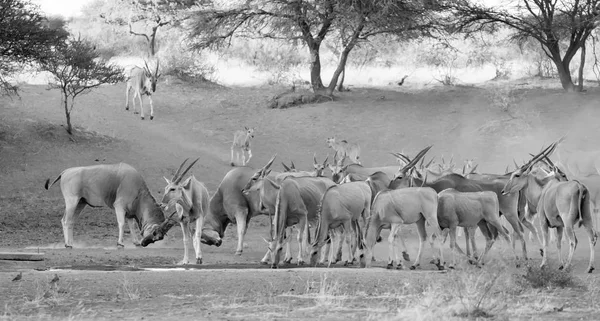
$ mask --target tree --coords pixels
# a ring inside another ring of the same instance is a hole
[[[27,0],[0,0],[0,93],[5,94],[17,94],[17,87],[12,84],[5,78],[21,70],[25,64],[46,59],[51,48],[61,41],[67,36],[67,32],[63,29],[61,23],[57,26],[40,14],[37,8]]]
[[[53,55],[41,62],[41,69],[50,72],[54,78],[54,82],[49,83],[50,89],[59,89],[61,93],[62,103],[64,109],[67,122],[67,131],[71,136],[73,133],[71,121],[71,116],[74,106],[75,98],[80,95],[88,93],[93,89],[103,84],[113,84],[124,80],[123,69],[114,65],[108,65],[103,61],[99,59],[99,54],[96,50],[94,44],[84,39],[78,38],[69,38],[60,45],[53,48],[51,54]]]
[[[461,0],[449,5],[457,19],[455,23],[456,31],[468,33],[493,28],[498,24],[508,26],[516,32],[513,38],[519,40],[533,38],[540,44],[544,52],[552,61],[556,67],[562,86],[566,91],[581,91],[583,87],[583,77],[582,68],[585,57],[585,42],[596,27],[598,14],[597,8],[600,4],[600,0],[573,0],[569,1],[549,0],[521,0],[515,1],[515,6],[492,7],[474,3],[469,0]],[[579,85],[575,86],[571,77],[570,64],[576,53],[582,49],[582,62],[580,66]]]
[[[100,16],[107,23],[114,25],[127,26],[131,35],[144,38],[148,46],[148,53],[150,57],[154,57],[157,51],[157,46],[156,39],[159,28],[169,25],[176,26],[185,18],[184,11],[194,5],[199,1],[195,0],[108,0]]]
[[[378,34],[392,34],[399,35],[403,38],[427,33],[438,25],[432,17],[433,8],[422,5],[422,1],[370,0],[256,0],[229,4],[225,8],[214,5],[202,7],[194,12],[191,17],[191,35],[196,42],[195,48],[200,49],[224,45],[231,41],[234,36],[282,39],[289,40],[301,40],[310,52],[310,74],[313,91],[318,92],[325,91],[326,94],[331,95],[346,64],[349,54],[360,42]],[[324,86],[321,76],[321,68],[320,49],[323,42],[330,33],[340,37],[341,46],[337,67],[327,87]]]

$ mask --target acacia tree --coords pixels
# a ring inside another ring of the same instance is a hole
[[[0,0],[0,94],[17,94],[17,86],[13,85],[4,78],[22,70],[24,65],[30,63],[46,59],[48,55],[50,48],[64,39],[67,35],[66,31],[60,27],[56,27],[49,23],[47,19],[39,12],[36,6],[25,0]]]
[[[569,1],[553,0],[522,0],[514,1],[514,6],[493,7],[480,4],[467,0],[462,0],[448,4],[457,18],[455,22],[456,31],[468,33],[494,28],[498,24],[508,26],[516,32],[514,38],[522,40],[529,38],[535,39],[541,46],[544,52],[552,61],[556,67],[562,86],[566,91],[581,91],[583,87],[583,68],[585,56],[585,43],[597,24],[598,8],[600,0],[573,0]],[[575,87],[570,70],[570,63],[579,49],[583,50],[579,76],[579,85]]]
[[[75,98],[82,94],[88,93],[93,89],[103,84],[113,84],[124,80],[123,69],[114,65],[108,65],[99,58],[99,54],[96,50],[94,44],[84,39],[78,38],[66,39],[61,45],[54,47],[51,52],[52,56],[44,60],[41,64],[41,69],[49,72],[53,75],[54,81],[48,84],[50,89],[60,89],[63,106],[67,123],[67,131],[71,136],[73,133],[71,119],[71,114],[75,105]]]
[[[421,1],[369,0],[251,0],[224,7],[213,5],[203,7],[192,14],[191,33],[197,49],[220,46],[229,43],[234,36],[268,38],[291,40],[300,39],[310,52],[310,74],[313,91],[331,95],[345,66],[350,53],[360,42],[378,34],[394,34],[405,37],[429,32],[439,24],[430,15],[434,11],[432,7],[423,5]],[[324,86],[321,76],[320,49],[324,39],[332,34],[340,37],[342,45],[337,66],[328,86]]]
[[[148,46],[148,53],[150,57],[154,57],[157,51],[157,46],[156,39],[159,28],[169,25],[174,26],[178,26],[181,21],[185,19],[185,10],[201,2],[197,0],[108,0],[103,7],[103,12],[99,15],[107,23],[120,26],[127,26],[131,35],[144,38]]]

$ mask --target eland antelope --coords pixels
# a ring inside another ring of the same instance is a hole
[[[114,209],[117,217],[119,233],[116,247],[124,248],[123,240],[125,219],[127,219],[134,244],[144,246],[163,239],[165,233],[172,225],[164,225],[165,217],[160,205],[154,199],[141,175],[130,165],[123,163],[118,164],[108,164],[69,168],[65,170],[50,184],[50,180],[46,179],[45,188],[48,189],[60,180],[61,191],[65,201],[65,210],[62,223],[66,248],[73,248],[73,231],[74,219],[86,206],[95,207],[105,206]],[[143,239],[141,244],[138,238],[141,229]]]
[[[590,199],[588,190],[583,184],[577,181],[565,181],[565,177],[554,167],[554,171],[550,178],[540,180],[531,176],[531,170],[534,164],[549,156],[560,141],[552,144],[534,157],[527,163],[512,173],[502,192],[507,194],[516,192],[527,187],[526,194],[528,201],[528,207],[535,206],[532,210],[537,210],[542,233],[543,257],[540,267],[544,267],[547,263],[547,246],[549,239],[549,228],[556,228],[557,234],[557,246],[560,265],[559,269],[570,267],[574,252],[577,245],[577,239],[574,232],[575,224],[583,225],[588,235],[590,244],[590,259],[587,270],[590,274],[594,269],[594,249],[597,239],[597,234],[593,227]],[[569,241],[570,249],[566,264],[563,260],[561,250],[563,232]],[[538,198],[537,205],[534,199]]]
[[[164,195],[161,202],[167,209],[177,204],[177,213],[176,220],[179,222],[182,229],[184,248],[184,257],[180,264],[189,264],[189,241],[191,237],[191,224],[196,224],[193,240],[193,245],[196,257],[196,264],[202,264],[202,254],[200,246],[201,235],[204,221],[208,211],[209,199],[209,194],[207,189],[204,184],[198,181],[193,175],[182,181],[186,174],[199,159],[197,159],[189,165],[186,169],[181,171],[187,160],[186,158],[180,166],[174,175],[171,179],[164,178],[167,183],[164,190]]]
[[[358,143],[349,143],[345,140],[337,141],[335,137],[331,137],[326,139],[327,146],[334,150],[337,155],[339,153],[340,161],[346,158],[346,157],[350,159],[350,161],[357,164],[361,164],[360,159],[360,153],[361,149]]]
[[[132,88],[134,92],[132,99],[134,114],[137,114],[135,100],[136,96],[139,98],[141,117],[144,121],[144,111],[142,99],[142,95],[147,95],[150,105],[150,120],[153,120],[154,116],[153,111],[152,93],[156,91],[156,83],[161,75],[159,72],[159,63],[157,60],[156,68],[154,72],[151,71],[146,61],[143,68],[136,66],[132,68],[127,76],[126,99],[126,110],[129,110],[129,93]]]
[[[234,133],[234,137],[233,142],[231,148],[231,166],[235,166],[234,157],[235,152],[235,161],[239,161],[241,156],[241,165],[245,167],[252,157],[251,146],[251,141],[254,137],[254,132],[255,128],[244,127],[244,130],[239,130]]]
[[[266,215],[269,213],[260,207],[258,193],[252,192],[245,195],[241,192],[251,177],[255,174],[256,170],[249,167],[236,167],[227,172],[209,202],[209,211],[206,216],[202,232],[201,242],[208,245],[220,246],[226,229],[230,222],[237,225],[237,230],[238,242],[235,254],[240,256],[243,251],[244,237],[247,231],[247,227],[251,218],[257,215]],[[273,177],[278,174],[273,171],[270,175]]]
[[[358,221],[361,216],[364,220],[370,216],[371,198],[371,190],[369,186],[366,182],[352,182],[343,184],[330,186],[323,195],[319,205],[318,221],[315,235],[315,239],[309,248],[310,265],[316,265],[317,254],[329,239],[330,235],[330,230],[342,227],[349,252],[349,256],[344,265],[351,264],[354,260],[354,255],[357,244],[362,249],[362,233]]]
[[[299,226],[298,241],[299,245],[298,262],[299,266],[305,262],[303,256],[309,241],[309,223],[316,223],[318,206],[322,196],[327,188],[335,184],[329,179],[320,177],[304,176],[297,177],[277,175],[275,181],[267,177],[268,171],[276,156],[271,158],[267,164],[253,175],[242,190],[243,194],[247,195],[253,192],[258,192],[260,206],[268,211],[272,215],[271,238],[269,242],[269,249],[260,263],[266,264],[270,252],[272,267],[276,268],[279,262],[281,249],[286,244],[286,256],[283,263],[291,263],[290,246],[291,227],[296,224]],[[286,235],[286,228],[290,235]]]
[[[444,238],[450,233],[450,245],[453,255],[451,268],[456,265],[456,252],[465,255],[456,244],[456,229],[458,226],[467,228],[479,226],[482,233],[486,239],[486,246],[484,252],[478,259],[478,263],[483,262],[484,257],[492,247],[495,239],[495,234],[499,234],[510,244],[510,238],[507,231],[501,223],[499,217],[499,204],[497,194],[491,191],[475,192],[460,192],[454,189],[450,188],[438,193],[438,207],[437,216],[440,228],[442,229]],[[513,253],[516,255],[513,248]]]
[[[434,258],[434,262],[439,269],[443,269],[442,263],[443,257],[439,242],[441,235],[437,218],[438,198],[436,191],[431,188],[414,187],[395,190],[388,190],[379,192],[373,201],[371,209],[371,215],[365,229],[365,246],[364,250],[365,254],[361,259],[361,266],[366,267],[370,265],[374,246],[382,228],[386,225],[392,225],[392,229],[391,234],[395,237],[396,233],[394,225],[407,224],[416,224],[419,237],[419,248],[416,259],[410,269],[414,269],[419,266],[422,253],[423,245],[428,237],[425,228],[426,221],[434,230],[435,240],[430,239],[432,248],[436,248],[439,252],[439,258]],[[396,254],[395,247],[395,243],[392,239],[389,244],[390,257]],[[402,267],[396,256],[398,268]],[[393,261],[388,261],[388,267],[393,265]],[[438,242],[437,246],[433,244]]]

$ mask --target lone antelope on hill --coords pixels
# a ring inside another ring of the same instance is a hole
[[[236,131],[234,135],[233,143],[231,147],[231,166],[235,166],[235,161],[239,160],[241,155],[242,166],[246,166],[252,156],[251,147],[251,141],[254,137],[254,132],[255,128],[251,128],[245,127],[245,129]],[[234,162],[234,152],[236,157]],[[247,153],[247,159],[245,158]]]
[[[346,157],[350,159],[352,163],[361,164],[360,159],[360,148],[359,144],[355,143],[348,143],[346,140],[336,141],[336,137],[326,138],[326,142],[328,145],[328,147],[332,148],[339,156],[339,162],[346,158]]]
[[[129,75],[127,76],[126,99],[126,110],[129,110],[129,93],[132,88],[134,92],[132,99],[134,114],[137,114],[135,106],[136,106],[135,101],[136,95],[139,99],[141,114],[141,119],[144,120],[144,112],[142,99],[141,95],[147,95],[150,103],[150,120],[154,119],[153,110],[153,105],[151,95],[156,89],[156,84],[161,74],[159,72],[159,62],[157,61],[155,72],[151,72],[146,61],[143,68],[136,66],[129,71]]]

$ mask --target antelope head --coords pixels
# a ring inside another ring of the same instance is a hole
[[[146,87],[151,89],[153,93],[154,91],[155,93],[157,82],[161,75],[159,72],[159,62],[157,59],[156,67],[154,71],[155,72],[152,72],[148,65],[146,61],[144,61],[145,66],[144,67],[144,71],[146,76],[147,82]]]
[[[262,186],[264,178],[271,172],[270,168],[278,154],[274,154],[271,159],[267,163],[267,164],[257,171],[249,180],[242,190],[243,195],[248,195],[251,191],[259,190]]]
[[[328,164],[328,166],[332,173],[332,180],[336,183],[340,183],[343,177],[343,174],[349,165],[345,165],[343,164],[345,159],[345,157],[340,160],[337,160],[337,155],[338,155],[337,151],[334,155],[334,165]]]
[[[322,163],[317,162],[316,156],[316,152],[313,156],[313,165],[314,169],[315,177],[323,177],[323,173],[328,164],[327,165],[328,155]]]
[[[510,178],[507,182],[502,190],[502,194],[505,195],[517,192],[522,189],[526,186],[528,177],[535,164],[543,159],[547,157],[555,150],[556,146],[560,141],[558,141],[550,145],[539,153],[533,156],[531,160],[521,166],[511,174]]]
[[[394,179],[399,178],[401,179],[409,176],[406,175],[409,174],[410,170],[415,167],[418,163],[424,156],[429,150],[432,146],[428,146],[422,150],[411,160],[403,167],[399,169],[397,173],[395,174]]]
[[[182,171],[182,170],[189,158],[184,160],[181,164],[178,169],[170,180],[165,177],[164,178],[167,184],[164,190],[164,195],[161,202],[164,208],[174,205],[172,204],[181,201],[189,207],[191,207],[191,202],[185,194],[183,189],[189,189],[191,181],[191,175],[189,178],[182,182],[183,178],[199,159],[198,158],[188,165],[186,169]]]

